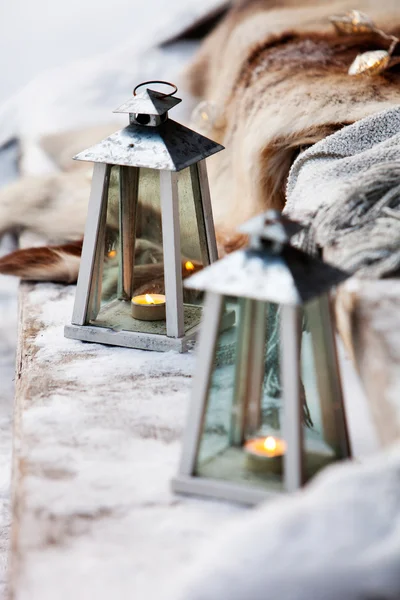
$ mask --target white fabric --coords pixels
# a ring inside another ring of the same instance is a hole
[[[281,600],[378,600],[397,600],[400,596],[400,571],[399,567],[400,547],[400,447],[361,465],[351,464],[329,468],[299,494],[268,503],[240,519],[208,547],[195,569],[186,575],[186,580],[174,590],[167,600],[265,600],[272,597]]]

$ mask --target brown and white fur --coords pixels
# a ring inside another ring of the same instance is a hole
[[[367,13],[385,32],[400,35],[400,5],[398,0],[362,0],[354,1],[294,0],[242,0],[235,4],[224,19],[206,39],[187,74],[192,93],[213,103],[218,115],[209,136],[226,146],[226,150],[208,160],[214,215],[220,254],[232,251],[244,242],[235,232],[237,225],[248,218],[269,208],[283,209],[285,201],[285,186],[290,167],[300,151],[342,127],[400,102],[400,67],[396,66],[379,76],[350,77],[346,72],[358,53],[386,47],[381,38],[369,33],[359,36],[337,35],[328,18],[355,8]],[[32,230],[54,241],[73,241],[82,236],[89,188],[88,170],[81,167],[62,174],[34,180],[22,180],[0,193],[0,234],[8,230]],[[75,281],[78,269],[77,245],[47,250],[22,250],[0,260],[0,272],[16,274],[26,278]]]

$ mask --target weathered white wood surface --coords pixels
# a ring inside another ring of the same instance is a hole
[[[339,291],[336,304],[339,330],[358,370],[368,400],[378,437],[382,446],[388,446],[400,438],[400,279],[392,279],[373,281],[350,279]]]
[[[170,491],[170,479],[176,472],[180,448],[179,441],[185,416],[193,359],[191,355],[152,353],[65,340],[62,327],[72,314],[74,287],[22,284],[20,296],[20,331],[17,364],[17,393],[15,423],[13,543],[11,588],[14,600],[70,600],[144,598],[153,599],[165,597],[182,567],[190,563],[206,540],[243,508],[222,503],[176,498]]]
[[[231,519],[246,509],[228,504],[172,496],[169,481],[176,472],[180,450],[180,439],[189,397],[190,378],[195,362],[192,354],[155,353],[83,343],[63,338],[63,325],[70,320],[75,288],[46,284],[22,284],[20,295],[20,329],[16,381],[15,429],[14,434],[12,566],[11,588],[14,600],[70,600],[144,598],[167,598],[183,568],[195,560],[203,545]],[[362,414],[364,402],[356,386],[350,384],[350,430],[363,455],[368,453],[368,416]]]

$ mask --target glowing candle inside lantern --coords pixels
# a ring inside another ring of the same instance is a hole
[[[273,436],[267,436],[267,437],[251,439],[245,442],[244,446],[244,450],[247,456],[247,464],[249,469],[257,471],[266,471],[281,475],[283,471],[283,456],[286,450],[286,445],[284,441]]]
[[[135,319],[153,321],[166,319],[166,302],[165,295],[159,294],[145,294],[133,297],[131,302],[132,308],[132,315]]]
[[[158,304],[165,303],[165,297],[163,296],[159,298],[157,297],[155,297],[150,294],[145,294],[145,301],[141,302],[140,300],[139,303],[140,304]]]
[[[185,269],[190,272],[195,270],[195,266],[194,265],[191,261],[187,261],[185,264]]]

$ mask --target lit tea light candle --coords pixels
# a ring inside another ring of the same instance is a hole
[[[146,294],[133,297],[131,301],[132,309],[132,316],[136,319],[141,320],[152,321],[165,320],[166,316],[166,304],[165,295],[159,294]]]
[[[256,471],[265,471],[272,472],[276,474],[282,474],[283,470],[283,456],[286,450],[286,445],[284,441],[273,436],[268,436],[261,438],[251,439],[245,442],[244,446],[244,450],[247,456],[247,462],[249,469]]]
[[[185,264],[185,270],[189,272],[191,272],[195,270],[195,266],[194,265],[191,261],[187,261]]]

